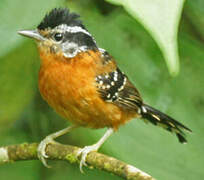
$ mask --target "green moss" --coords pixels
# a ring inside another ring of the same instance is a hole
[[[28,143],[22,143],[21,145],[20,143],[20,148],[24,148],[23,149],[28,146]]]
[[[37,146],[39,146],[35,143],[34,143],[30,145],[29,148],[29,153],[33,156],[37,156]]]
[[[104,164],[104,168],[106,169],[110,169],[111,166],[110,163],[109,164],[108,162]]]
[[[69,154],[64,158],[67,160],[71,163],[76,163],[78,160],[75,155],[71,154]]]
[[[33,157],[33,158],[37,156],[37,148],[38,144],[36,143],[31,144],[25,143],[21,144],[20,144],[17,151],[16,150],[16,155],[21,157],[21,158],[25,159],[28,157],[26,156],[32,157]]]

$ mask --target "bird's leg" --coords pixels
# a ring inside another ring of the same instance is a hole
[[[86,158],[89,152],[96,151],[100,148],[100,147],[105,141],[114,131],[112,128],[109,128],[105,133],[103,136],[97,143],[90,146],[86,146],[82,149],[78,151],[77,156],[80,156],[81,155],[80,166],[80,170],[83,174],[83,170],[82,168],[84,164],[86,167]]]
[[[78,127],[75,125],[71,125],[73,126],[70,126],[66,128],[51,134],[47,136],[46,137],[46,138],[42,140],[38,146],[37,151],[37,155],[38,157],[42,162],[45,166],[49,168],[51,166],[48,166],[45,158],[48,158],[47,154],[46,156],[46,151],[45,151],[47,146],[49,143],[53,143],[55,138],[56,138],[65,134]]]

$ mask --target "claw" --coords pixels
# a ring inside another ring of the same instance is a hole
[[[109,128],[104,135],[97,143],[90,146],[86,146],[82,149],[79,150],[77,154],[77,157],[81,156],[80,165],[80,170],[82,174],[83,172],[83,166],[87,166],[86,162],[86,158],[89,153],[93,151],[97,151],[100,147],[105,141],[114,131],[112,128]]]
[[[80,163],[80,169],[81,173],[84,173],[83,168],[83,166],[87,166],[86,159],[87,155],[91,152],[93,151],[97,151],[98,150],[98,146],[95,144],[90,146],[85,146],[84,148],[79,150],[77,154],[77,157],[81,156]]]
[[[55,142],[54,139],[56,139],[56,138],[65,134],[69,132],[73,129],[77,128],[77,126],[75,125],[71,125],[73,126],[70,126],[66,128],[61,130],[49,135],[43,140],[42,140],[38,146],[37,153],[38,158],[39,158],[44,165],[44,166],[48,168],[52,167],[48,165],[46,161],[46,158],[48,158],[48,155],[46,155],[46,149],[47,145]]]
[[[48,154],[47,156],[45,149],[46,150],[47,145],[54,142],[54,140],[52,138],[48,137],[47,137],[43,140],[42,140],[38,146],[37,151],[37,155],[38,157],[44,165],[45,167],[50,168],[52,167],[48,165],[46,161],[46,158],[48,158]]]

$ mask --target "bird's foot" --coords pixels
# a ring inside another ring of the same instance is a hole
[[[87,156],[90,152],[95,151],[99,150],[98,149],[98,145],[96,144],[90,146],[86,146],[82,149],[78,151],[77,156],[77,157],[81,156],[80,163],[80,169],[81,173],[85,172],[83,170],[83,166],[87,166],[86,161]]]
[[[46,149],[47,145],[54,142],[54,141],[51,137],[47,136],[46,138],[42,140],[38,146],[37,151],[37,155],[39,159],[43,163],[45,167],[49,168],[52,167],[48,165],[46,159],[47,157],[48,159],[48,155],[46,153]]]

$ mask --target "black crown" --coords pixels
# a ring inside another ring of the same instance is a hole
[[[48,28],[52,28],[51,29],[59,25],[64,24],[68,25],[69,26],[79,26],[85,29],[85,28],[82,23],[82,21],[78,19],[81,16],[75,13],[70,13],[69,9],[65,8],[55,8],[52,10],[47,14],[45,16],[41,23],[39,24],[37,28],[40,30],[44,30]]]

